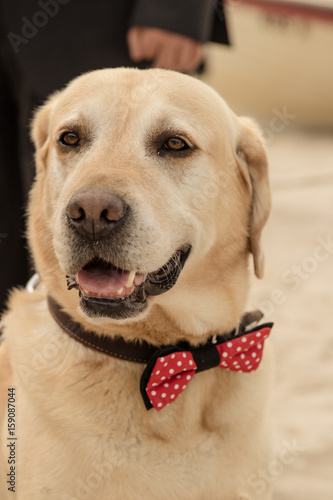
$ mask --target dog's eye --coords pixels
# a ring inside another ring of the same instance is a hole
[[[183,151],[189,149],[189,145],[182,139],[178,137],[173,137],[165,141],[163,145],[163,149],[173,151]]]
[[[76,146],[79,144],[80,140],[79,136],[76,133],[72,132],[66,132],[61,135],[60,140],[61,143],[67,146]]]

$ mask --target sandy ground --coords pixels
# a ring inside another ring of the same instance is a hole
[[[264,235],[264,245],[266,257],[266,275],[262,282],[254,281],[250,305],[262,309],[275,323],[272,336],[276,354],[276,378],[273,399],[273,410],[276,432],[276,459],[267,465],[267,469],[258,472],[258,482],[255,487],[264,488],[266,483],[274,481],[275,491],[274,500],[333,500],[333,334],[332,329],[333,305],[333,131],[322,132],[286,130],[275,136],[268,146],[270,160],[273,197],[273,208],[270,220]]]

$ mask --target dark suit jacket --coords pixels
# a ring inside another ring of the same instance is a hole
[[[21,79],[25,80],[24,85],[28,86],[36,96],[43,99],[53,90],[61,87],[74,77],[86,71],[99,68],[121,66],[134,66],[129,57],[126,41],[126,32],[131,25],[153,26],[185,35],[203,42],[211,40],[228,44],[228,39],[221,0],[40,0],[0,0],[3,11],[4,27],[2,42],[5,52],[11,60],[15,57]]]

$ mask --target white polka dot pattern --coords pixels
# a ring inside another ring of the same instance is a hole
[[[244,335],[244,336],[233,339],[232,342],[226,342],[215,345],[220,354],[221,362],[219,366],[229,370],[244,372],[249,372],[257,369],[261,360],[263,352],[263,343],[270,333],[270,327],[265,327],[260,330],[255,331]]]
[[[147,394],[152,404],[158,411],[178,397],[180,393],[184,390],[196,372],[197,366],[194,361],[191,352],[176,352],[157,359],[157,360],[146,388]]]
[[[146,392],[151,404],[156,410],[160,410],[176,399],[186,387],[196,373],[197,365],[191,352],[189,351],[176,351],[157,359],[146,387]],[[270,327],[264,325],[264,327],[227,341],[214,345],[219,354],[220,360],[219,366],[227,370],[242,372],[247,373],[257,369],[261,360],[263,352],[263,344],[270,332]]]

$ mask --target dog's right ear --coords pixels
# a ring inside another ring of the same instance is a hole
[[[238,145],[237,153],[240,169],[251,193],[251,208],[249,224],[249,244],[253,257],[255,273],[258,278],[262,278],[264,270],[264,256],[261,247],[261,236],[262,230],[269,216],[271,205],[271,199],[268,172],[268,162],[264,145],[259,128],[251,119],[245,118],[240,118],[242,127]]]
[[[31,125],[31,137],[35,147],[36,155],[36,169],[38,170],[40,165],[44,165],[45,160],[48,148],[49,138],[50,121],[55,102],[56,100],[57,94],[53,94],[48,100],[45,104],[38,108],[33,117]]]

